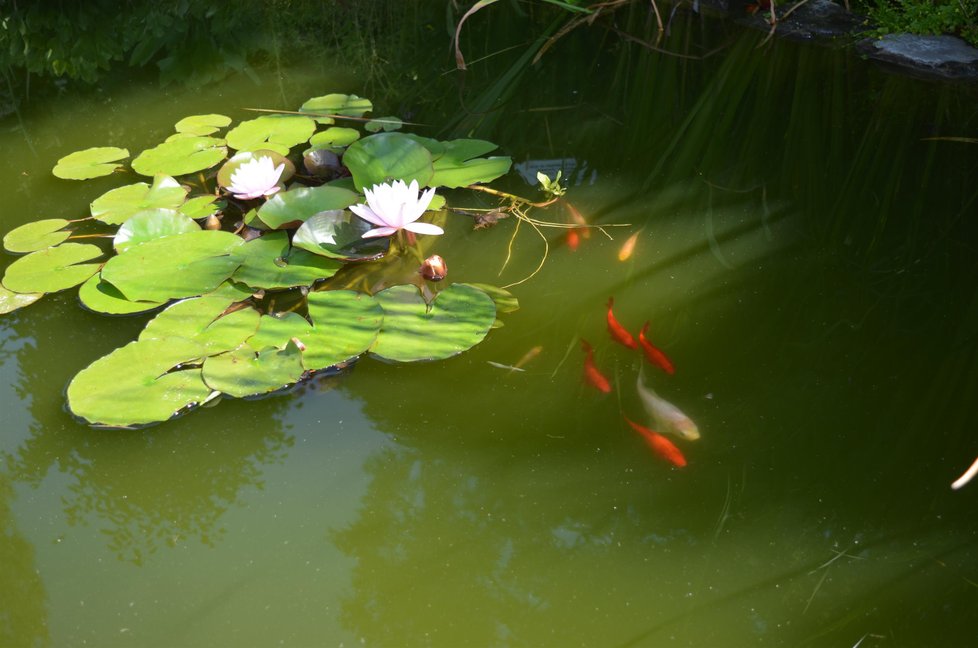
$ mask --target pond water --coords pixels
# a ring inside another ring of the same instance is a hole
[[[78,424],[64,409],[64,386],[85,365],[135,337],[146,318],[103,318],[80,309],[73,289],[0,319],[0,645],[120,646],[309,645],[787,645],[842,646],[975,645],[978,631],[970,620],[978,604],[977,483],[955,492],[948,486],[978,455],[978,275],[976,271],[978,146],[924,138],[976,135],[975,89],[893,77],[840,51],[782,42],[756,50],[761,36],[688,20],[663,45],[692,56],[723,48],[704,59],[667,56],[585,29],[566,38],[504,93],[491,84],[518,68],[518,50],[474,66],[465,88],[435,70],[427,81],[430,100],[410,118],[436,125],[468,108],[493,107],[450,126],[497,142],[525,169],[562,167],[574,179],[566,197],[588,220],[612,226],[569,249],[560,230],[546,230],[550,252],[540,273],[512,288],[522,305],[477,348],[449,361],[395,366],[364,358],[351,372],[263,400],[231,401],[143,431],[97,431]],[[8,192],[0,217],[3,232],[36,218],[74,217],[118,179],[71,184],[49,175],[57,158],[90,145],[119,145],[135,151],[159,141],[183,115],[216,112],[246,119],[245,107],[293,108],[309,97],[336,90],[364,93],[350,75],[301,65],[194,90],[164,89],[139,78],[102,93],[54,98],[0,123],[0,175]],[[653,454],[622,417],[649,423],[635,388],[642,359],[607,336],[604,305],[613,295],[617,318],[634,333],[648,320],[652,338],[675,362],[675,376],[646,367],[646,381],[698,423],[700,440],[676,440],[689,464],[676,470]],[[447,259],[451,281],[518,282],[534,271],[544,250],[540,238],[524,226],[503,269],[513,221],[475,232],[468,218],[457,214],[432,249]],[[579,339],[589,339],[614,391],[603,395],[583,381]],[[515,171],[498,186],[533,197],[533,189]],[[488,363],[512,364],[537,345],[543,350],[518,373]],[[619,262],[619,247],[635,231],[640,233],[633,257]],[[378,114],[412,110],[372,94]],[[565,221],[562,208],[534,211],[541,219]],[[487,205],[486,199],[458,194],[450,204]]]

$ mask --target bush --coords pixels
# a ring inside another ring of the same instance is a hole
[[[878,26],[874,33],[879,35],[900,32],[935,35],[942,34],[954,34],[974,45],[978,45],[978,0],[948,0],[933,2],[918,0],[877,0],[876,4],[869,7],[868,12],[870,17]]]

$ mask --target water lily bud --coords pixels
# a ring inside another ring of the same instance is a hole
[[[221,221],[216,215],[212,214],[206,218],[205,223],[205,228],[208,230],[219,230],[222,226]]]
[[[438,255],[432,255],[424,261],[419,270],[420,274],[427,280],[434,281],[442,281],[447,275],[447,266],[442,258]]]

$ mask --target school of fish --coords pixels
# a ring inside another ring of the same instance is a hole
[[[646,415],[653,423],[657,431],[636,423],[623,414],[624,421],[643,438],[651,450],[659,457],[679,468],[688,465],[680,449],[662,433],[671,434],[686,442],[700,439],[700,433],[695,423],[676,406],[659,396],[644,380],[644,362],[639,372],[636,390]],[[675,367],[666,353],[649,340],[650,322],[646,321],[636,337],[618,321],[614,314],[614,297],[608,299],[606,318],[608,331],[612,340],[629,349],[639,350],[647,361],[669,375],[675,374]],[[568,219],[569,226],[564,235],[564,241],[569,251],[576,252],[583,239],[589,238],[591,226],[578,209],[568,201],[562,200]],[[593,348],[587,340],[580,339],[581,347],[584,353],[583,378],[586,384],[605,394],[612,392],[611,380],[597,367]],[[641,232],[633,232],[618,250],[618,261],[625,262],[633,256]],[[490,363],[502,368],[506,366]]]
[[[654,454],[676,467],[685,467],[687,462],[681,450],[663,434],[671,434],[685,441],[694,441],[700,438],[700,432],[696,424],[675,405],[664,399],[645,383],[644,362],[640,368],[636,386],[636,390],[646,415],[653,423],[655,430],[636,423],[623,414],[624,421],[635,431],[640,434]],[[674,365],[667,355],[648,339],[649,321],[645,322],[636,339],[619,321],[614,314],[614,298],[608,298],[606,315],[607,329],[612,340],[627,348],[640,350],[646,361],[672,376],[675,372]],[[588,341],[581,339],[581,347],[584,353],[584,380],[587,384],[604,393],[610,393],[612,389],[610,380],[596,365],[593,348]]]

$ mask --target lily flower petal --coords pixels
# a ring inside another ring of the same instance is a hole
[[[418,233],[436,235],[444,233],[443,228],[430,224],[416,222],[427,210],[435,194],[435,188],[430,188],[419,195],[420,187],[416,178],[408,185],[402,180],[374,185],[369,189],[364,188],[365,202],[350,207],[351,211],[364,220],[379,227],[370,230],[361,236],[367,238],[391,235],[402,229]]]
[[[350,206],[349,209],[355,214],[364,220],[376,225],[386,225],[385,221],[366,205],[360,204]]]
[[[389,236],[397,232],[399,228],[389,227],[382,227],[378,228],[372,229],[363,234],[361,238],[372,238],[376,237]]]
[[[420,234],[436,235],[440,235],[444,233],[444,230],[440,227],[430,223],[419,222],[415,222],[404,226],[403,229]]]
[[[247,200],[272,195],[281,189],[278,183],[285,168],[284,162],[274,167],[274,161],[269,156],[262,156],[244,163],[233,172],[230,179],[230,184],[227,188],[237,199]]]

